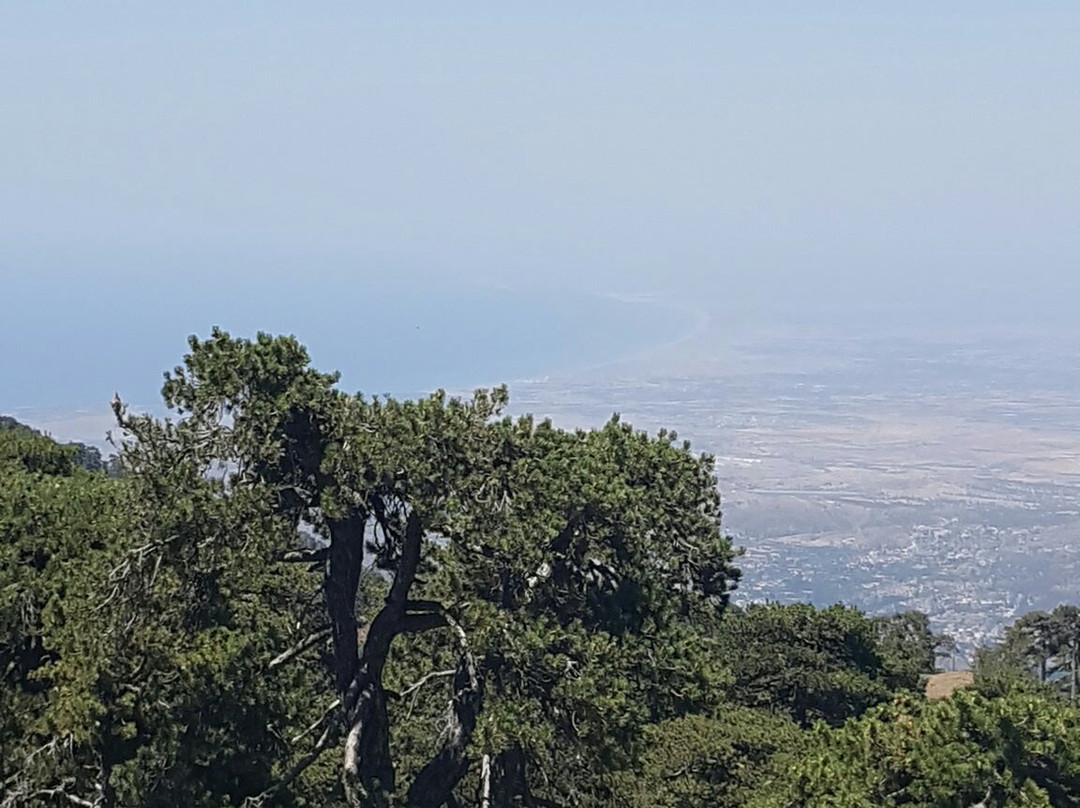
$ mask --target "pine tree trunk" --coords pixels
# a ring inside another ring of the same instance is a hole
[[[513,808],[517,806],[529,804],[525,753],[521,747],[514,747],[500,753],[495,759],[495,779],[493,791],[493,808]]]

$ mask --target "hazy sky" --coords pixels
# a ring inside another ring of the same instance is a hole
[[[1009,2],[395,3],[0,1],[0,342],[0,409],[55,400],[76,362],[87,378],[71,384],[73,402],[113,362],[157,373],[180,356],[186,331],[224,326],[294,331],[339,364],[364,351],[384,362],[357,366],[387,386],[406,385],[391,335],[397,323],[414,330],[442,312],[427,348],[453,337],[456,307],[489,301],[468,315],[482,321],[512,293],[533,294],[561,352],[606,335],[588,327],[584,294],[649,294],[732,315],[851,308],[940,313],[968,306],[990,318],[1035,314],[1044,304],[1071,314],[1080,283],[1080,2]],[[463,349],[515,328],[519,346],[537,323],[505,317],[476,332]],[[459,357],[416,364],[440,384]],[[468,372],[514,374],[505,356]],[[521,375],[545,366],[538,358],[521,363]],[[32,375],[49,366],[48,385]]]

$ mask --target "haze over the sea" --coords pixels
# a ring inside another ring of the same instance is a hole
[[[0,2],[0,337],[0,408],[98,405],[118,390],[135,403],[154,404],[162,370],[181,359],[186,335],[221,325],[233,333],[296,332],[321,368],[340,368],[348,389],[406,394],[442,386],[457,388],[591,367],[670,341],[707,316],[714,351],[741,329],[839,329],[854,333],[1048,329],[1052,339],[1076,330],[1080,205],[1080,4],[1070,1],[869,4],[856,2],[595,3],[588,10],[533,3],[299,4],[172,3],[66,2]]]

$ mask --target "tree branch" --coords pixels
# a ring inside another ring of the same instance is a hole
[[[405,602],[405,609],[410,612],[429,613],[441,612],[443,608],[442,604],[438,601],[413,599]]]
[[[445,615],[437,613],[422,613],[411,615],[404,615],[395,625],[396,633],[419,633],[447,626]]]
[[[335,699],[327,708],[319,719],[293,738],[291,742],[294,744],[300,741],[304,737],[317,729],[328,720],[335,717],[341,705],[341,699]]]
[[[326,728],[318,741],[311,751],[290,768],[288,772],[277,782],[259,794],[244,800],[243,808],[260,808],[282,790],[287,787],[307,768],[311,765],[328,749],[335,745],[340,735],[340,725],[339,721],[333,721]]]
[[[387,599],[388,604],[405,606],[418,569],[423,533],[422,525],[419,517],[415,512],[411,512],[408,517],[401,555]]]
[[[396,696],[399,698],[404,698],[421,688],[426,683],[434,678],[449,676],[455,675],[457,669],[449,669],[430,672],[422,677]]]
[[[393,639],[406,630],[422,630],[439,625],[431,620],[439,616],[435,614],[407,615],[408,597],[418,568],[423,538],[423,525],[417,512],[409,512],[400,554],[392,583],[384,604],[370,624],[354,675],[341,692],[347,726],[342,773],[342,778],[347,804],[357,807],[379,802],[395,788],[396,773],[389,746],[389,721],[382,676]],[[385,513],[376,499],[375,516],[385,531],[390,531]]]
[[[294,659],[316,645],[330,637],[332,633],[330,627],[325,627],[311,634],[293,646],[283,652],[269,662],[268,669],[272,670]]]
[[[444,746],[436,756],[418,772],[407,793],[407,804],[420,808],[439,808],[446,803],[454,788],[466,773],[468,766],[467,753],[483,702],[483,695],[475,661],[464,628],[442,608],[439,614],[452,631],[460,653],[454,679],[454,691],[450,704],[449,725]]]
[[[99,805],[99,801],[91,801],[69,793],[62,788],[51,788],[49,789],[41,789],[28,796],[32,798],[45,797],[60,797],[65,799],[73,805],[83,808],[95,808]]]
[[[315,549],[298,549],[286,551],[278,554],[277,560],[288,563],[317,563],[324,562],[329,556],[330,551],[329,547],[324,547]]]

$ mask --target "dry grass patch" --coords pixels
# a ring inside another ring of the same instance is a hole
[[[927,698],[931,700],[939,700],[947,698],[954,692],[959,689],[971,686],[974,682],[973,671],[957,671],[932,674],[927,679],[925,693]]]

